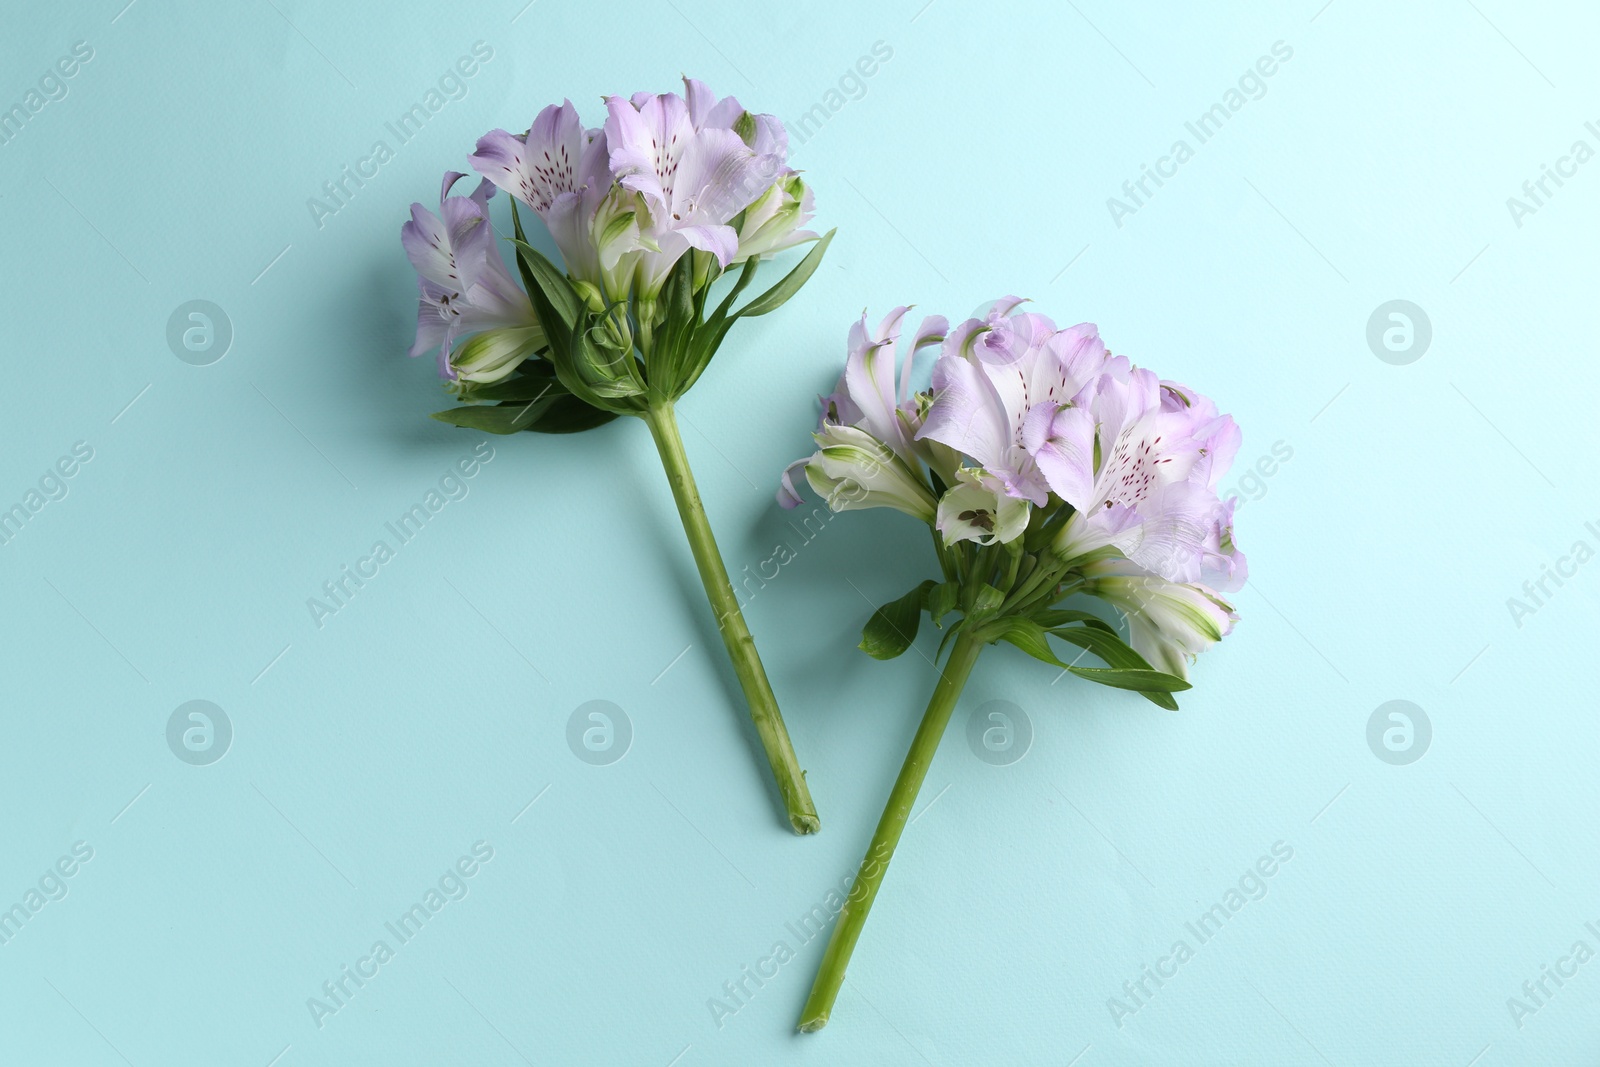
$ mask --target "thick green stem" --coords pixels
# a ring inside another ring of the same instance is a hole
[[[956,640],[892,791],[888,802],[830,938],[817,976],[798,1023],[800,1031],[812,1032],[825,1026],[845,977],[846,970],[899,839],[909,819],[918,794],[969,675],[985,642],[963,632]]]
[[[750,713],[777,782],[791,826],[797,834],[815,833],[821,828],[815,807],[770,685],[717,546],[685,452],[670,399],[651,403],[642,417],[649,426],[664,467],[706,594],[716,617],[720,633],[750,709]]]

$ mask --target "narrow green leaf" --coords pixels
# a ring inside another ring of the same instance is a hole
[[[684,256],[675,265],[663,287],[659,308],[663,314],[663,322],[656,328],[651,350],[647,355],[649,383],[653,390],[672,398],[683,395],[685,381],[692,370],[690,355],[699,321],[699,314],[695,303],[692,256]]]
[[[534,278],[536,288],[542,293],[568,329],[574,328],[583,309],[583,304],[564,273],[541,253],[524,240],[518,239],[514,242],[518,250],[519,259]]]
[[[555,398],[525,429],[534,432],[550,434],[565,434],[581,432],[600,426],[617,418],[616,412],[596,408],[569,394],[564,394]]]
[[[945,631],[944,636],[941,640],[935,655],[936,662],[943,657],[947,646],[954,638],[966,628],[966,620],[962,619]]]
[[[775,285],[736,312],[734,317],[749,317],[767,314],[781,306],[796,294],[818,267],[836,231],[831,229],[812,248],[800,263]]]
[[[692,387],[709,364],[736,318],[726,318],[719,320],[714,318],[694,332],[685,357],[685,371],[674,395],[682,396]]]
[[[863,628],[861,641],[858,647],[869,655],[882,660],[895,658],[909,648],[919,628],[923,599],[928,589],[937,584],[927,579],[904,596],[877,609]]]
[[[1083,626],[1059,626],[1049,631],[1054,635],[1094,654],[1114,669],[1139,671],[1155,673],[1148,662],[1136,651],[1126,644],[1117,633],[1096,617],[1089,616],[1093,622],[1085,621]],[[1141,691],[1146,698],[1168,710],[1178,710],[1177,702],[1166,692]],[[1042,613],[1049,616],[1080,614],[1084,613],[1063,611]]]
[[[1050,649],[1047,631],[1030,619],[1017,616],[1010,616],[992,623],[984,632],[994,634],[993,640],[1002,640],[1012,644],[1035,658],[1058,667],[1068,667]]]
[[[524,289],[530,291],[537,285],[535,278],[520,254],[520,247],[527,245],[526,236],[522,227],[515,197],[510,197],[513,220],[514,250],[518,268],[523,282]]]
[[[1053,628],[1049,631],[1059,638],[1087,650],[1105,661],[1108,666],[1121,669],[1152,669],[1150,664],[1115,633],[1107,628],[1085,624],[1081,626],[1063,626]]]
[[[1073,623],[1078,623],[1115,634],[1115,628],[1099,616],[1086,611],[1066,609],[1054,609],[1034,613],[1031,617],[1047,630]]]
[[[558,373],[563,363],[570,361],[573,335],[572,320],[562,318],[533,274],[528,272],[532,283],[528,285],[527,294],[539,321],[544,328],[550,351],[551,362],[556,365]],[[520,250],[518,256],[519,265],[525,263]]]
[[[1072,673],[1100,684],[1143,693],[1168,693],[1188,690],[1193,687],[1188,682],[1175,676],[1154,670],[1068,667]]]
[[[740,274],[730,291],[719,304],[709,321],[717,321],[726,316],[733,303],[754,278],[759,264],[759,257],[753,256],[746,260]]]
[[[429,417],[455,426],[503,435],[513,434],[527,428],[537,416],[541,402],[505,405],[466,405],[434,413]]]

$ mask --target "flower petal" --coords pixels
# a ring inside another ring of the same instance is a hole
[[[1033,456],[1050,489],[1073,507],[1081,511],[1092,505],[1095,485],[1094,458],[1095,422],[1093,414],[1086,407],[1041,405],[1031,409],[1022,429],[1024,446]]]
[[[1009,416],[991,380],[973,360],[948,354],[948,347],[935,366],[932,381],[935,400],[917,437],[936,440],[973,458],[982,466],[991,468],[1002,464],[1013,441]]]
[[[689,246],[712,253],[717,259],[720,266],[725,267],[730,263],[738,249],[738,233],[729,225],[698,225],[680,227],[676,231]]]
[[[695,135],[684,99],[673,95],[639,98],[636,103],[615,96],[607,99],[608,117],[604,129],[609,147],[611,173],[626,187],[641,193],[651,201],[653,208],[670,213],[675,185],[682,157]]]
[[[580,188],[580,165],[584,156],[587,139],[576,110],[568,100],[560,105],[549,105],[537,115],[527,134],[521,138],[498,128],[480,138],[468,161],[491,182],[531,207],[542,216],[560,194]]]

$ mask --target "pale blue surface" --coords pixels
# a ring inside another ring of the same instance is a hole
[[[5,745],[0,907],[18,900],[78,840],[94,854],[0,951],[0,1060],[8,1064],[1010,1064],[1570,1064],[1600,1055],[1600,963],[1588,963],[1518,1028],[1506,1001],[1581,940],[1598,950],[1594,700],[1573,669],[1592,663],[1600,566],[1585,566],[1518,627],[1505,601],[1595,531],[1596,161],[1517,226],[1504,202],[1598,120],[1592,8],[1504,3],[1146,5],[826,0],[765,17],[729,0],[589,4],[404,5],[109,0],[8,10],[0,40],[0,105],[16,101],[78,40],[94,55],[0,152],[0,263],[11,383],[0,428],[0,507],[16,503],[80,440],[94,455],[0,552]],[[305,604],[482,439],[423,417],[443,404],[429,361],[406,361],[414,295],[397,228],[482,133],[568,95],[595,121],[600,93],[669,89],[683,70],[793,123],[881,40],[894,54],[795,154],[837,239],[815,281],[781,313],[740,326],[682,409],[688,446],[732,571],[800,542],[770,493],[839,367],[849,320],[905,301],[955,316],[1013,290],[1064,322],[1096,320],[1114,348],[1215,396],[1245,427],[1241,464],[1292,449],[1238,516],[1253,575],[1236,635],[1205,658],[1178,715],[995,649],[979,665],[880,899],[827,1032],[790,1033],[822,948],[785,929],[854,869],[931,686],[933,641],[886,665],[852,649],[869,608],[932,573],[924,533],[896,513],[839,516],[748,608],[825,824],[820,838],[797,840],[783,827],[643,427],[630,422],[574,438],[494,439],[494,459],[321,630]],[[494,858],[320,1030],[306,1005],[480,839]],[[306,204],[480,39],[494,57],[319,230]],[[1105,203],[1279,40],[1293,57],[1119,229]],[[1294,858],[1119,1029],[1107,1004],[1278,841]],[[1036,733],[1026,760],[1002,768],[976,760],[962,736],[969,711],[992,699],[1022,706]],[[225,759],[203,768],[178,761],[162,733],[174,708],[196,698],[224,707],[236,732]],[[167,317],[192,298],[224,307],[236,336],[220,363],[191,367],[167,349]],[[564,742],[568,715],[595,698],[624,707],[635,735],[621,763],[588,766]],[[1394,367],[1367,348],[1367,316],[1393,298],[1425,307],[1435,338],[1421,362]],[[1424,707],[1434,738],[1421,762],[1391,767],[1368,750],[1367,718],[1392,698]],[[799,954],[719,1028],[706,1002],[783,939]]]

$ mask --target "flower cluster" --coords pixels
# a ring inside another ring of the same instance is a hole
[[[628,305],[628,321],[613,313],[609,329],[615,348],[631,348],[635,328],[648,334],[666,315],[659,302],[673,269],[688,263],[693,291],[700,291],[725,270],[817,238],[803,227],[812,215],[812,193],[787,162],[787,134],[776,117],[746,111],[734,97],[717,98],[703,83],[685,78],[685,95],[644,93],[606,98],[606,119],[600,128],[586,128],[570,101],[542,109],[524,134],[497,129],[480,138],[469,162],[485,179],[469,197],[448,195],[460,174],[447,174],[438,215],[417,204],[402,232],[405,249],[419,275],[420,300],[414,356],[437,347],[441,376],[452,381],[487,384],[503,380],[548,342],[528,293],[511,277],[494,248],[486,204],[496,187],[542,219],[562,257],[566,280],[589,313],[600,314]]]
[[[609,96],[603,126],[586,128],[570,101],[545,107],[522,134],[496,129],[479,139],[469,161],[483,179],[469,195],[451,194],[463,173],[445,175],[437,213],[415,203],[400,236],[420,280],[414,356],[437,348],[440,375],[459,404],[431,416],[445,423],[494,434],[582,432],[622,416],[637,417],[650,429],[710,605],[794,831],[814,834],[820,825],[805,778],[711,530],[678,429],[674,404],[698,381],[737,320],[769,314],[790,300],[816,271],[831,239],[802,228],[812,216],[812,193],[787,162],[787,136],[782,123],[685,77],[683,94]],[[781,279],[754,297],[744,296],[764,260],[809,241],[813,245]],[[498,190],[510,196],[514,274],[496,248],[488,203]],[[540,219],[558,252],[559,266],[531,244],[523,227],[525,208]]]
[[[942,317],[925,318],[913,334],[902,336],[903,306],[870,331],[865,317],[851,329],[846,366],[835,391],[824,399],[816,452],[787,469],[778,497],[787,507],[797,505],[796,472],[835,509],[892,507],[933,525],[947,579],[960,577],[960,595],[974,583],[996,587],[1005,615],[1050,623],[1058,601],[1075,593],[1098,597],[1128,616],[1130,647],[1150,670],[1182,681],[1194,656],[1229,632],[1237,617],[1219,591],[1240,589],[1246,577],[1245,558],[1233,543],[1232,502],[1219,499],[1217,488],[1240,444],[1239,428],[1211,400],[1108,351],[1092,323],[1062,328],[1008,296],[952,329]],[[930,390],[911,391],[916,352],[938,346]],[[1077,627],[1044,629],[1106,657],[1099,637],[1084,639]],[[996,639],[1013,640],[1017,626],[1001,620]]]

